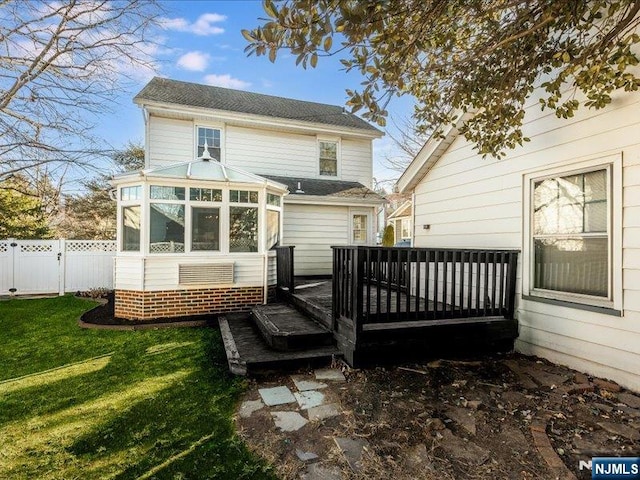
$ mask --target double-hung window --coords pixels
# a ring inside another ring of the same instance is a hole
[[[319,148],[319,174],[322,176],[338,176],[338,141],[333,141],[321,140],[318,142]]]
[[[202,127],[197,127],[197,157],[201,157],[204,151],[205,143],[212,158],[218,161],[221,161],[221,130],[216,128]]]
[[[610,187],[611,166],[603,166],[585,170],[539,178],[531,179],[530,258],[530,294],[589,303],[589,299],[607,300],[611,298],[611,191]]]

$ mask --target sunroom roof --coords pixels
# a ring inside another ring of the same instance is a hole
[[[117,181],[126,179],[129,180],[129,177],[140,176],[146,178],[162,178],[236,183],[249,184],[266,185],[283,191],[287,191],[287,186],[273,180],[253,174],[232,166],[224,165],[217,161],[198,158],[197,160],[176,164],[149,168],[135,172],[128,172],[116,175],[112,178]]]

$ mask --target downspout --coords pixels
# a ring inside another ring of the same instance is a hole
[[[416,228],[415,215],[416,210],[415,197],[415,188],[412,192],[411,199],[412,204],[411,206],[412,210],[411,221],[412,225],[411,226],[412,231],[411,242],[411,247],[415,247]]]
[[[149,114],[145,106],[143,104],[142,109],[142,114],[144,122],[145,128],[145,145],[144,149],[145,157],[145,168],[150,168],[149,141],[150,134],[149,129],[150,129],[149,122]]]

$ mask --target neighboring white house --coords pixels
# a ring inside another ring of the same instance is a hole
[[[413,238],[412,202],[411,200],[407,200],[389,215],[387,220],[387,224],[393,226],[394,230],[394,244],[403,241],[407,241],[411,242]]]
[[[517,287],[518,351],[543,357],[595,375],[610,378],[632,389],[640,389],[640,93],[616,93],[611,104],[602,110],[580,109],[572,119],[558,119],[552,111],[541,111],[537,98],[529,99],[523,131],[531,141],[509,152],[504,159],[482,158],[453,127],[442,137],[428,140],[398,181],[400,192],[414,192],[415,247],[504,248],[521,250]]]
[[[142,108],[145,124],[145,170],[114,177],[118,201],[118,251],[115,270],[116,316],[137,319],[239,310],[266,299],[268,287],[275,283],[275,253],[269,249],[276,244],[295,245],[295,275],[330,275],[332,266],[331,245],[375,244],[376,209],[384,200],[372,190],[372,141],[383,133],[340,107],[154,77],[133,100]]]

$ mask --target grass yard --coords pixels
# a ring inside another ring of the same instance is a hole
[[[234,432],[232,416],[237,399],[244,388],[243,381],[228,375],[224,350],[217,331],[213,329],[173,329],[124,332],[80,329],[75,322],[81,313],[95,304],[88,301],[67,296],[50,299],[0,301],[0,479],[208,479],[275,479],[269,467],[250,453]]]

